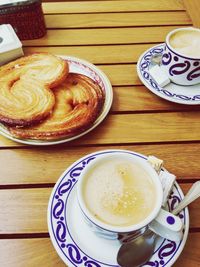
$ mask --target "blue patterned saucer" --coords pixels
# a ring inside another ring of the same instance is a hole
[[[120,245],[119,241],[113,240],[107,240],[97,236],[85,222],[78,204],[76,194],[76,184],[85,166],[96,158],[108,153],[114,154],[114,153],[119,152],[128,153],[146,160],[147,158],[143,155],[129,151],[119,150],[106,150],[87,155],[80,159],[70,166],[61,176],[57,182],[51,194],[48,207],[48,227],[51,240],[58,254],[67,266],[86,267],[118,267],[116,258]],[[184,209],[179,215],[183,222],[185,228],[183,240],[179,242],[170,241],[163,238],[158,238],[154,252],[149,262],[142,266],[167,267],[172,266],[182,252],[187,239],[189,227],[189,217],[188,210]],[[183,194],[179,186],[176,181],[167,203],[169,210],[173,210],[176,205],[183,198]]]
[[[137,72],[140,79],[145,86],[152,92],[158,96],[166,100],[177,103],[181,104],[192,105],[199,105],[200,103],[200,84],[188,86],[183,86],[172,83],[169,84],[164,87],[159,86],[156,82],[151,76],[149,72],[149,69],[153,66],[151,60],[152,56],[163,53],[165,44],[164,43],[155,46],[149,49],[142,54],[139,59],[137,65]]]

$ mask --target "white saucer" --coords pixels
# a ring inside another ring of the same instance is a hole
[[[142,54],[139,59],[137,65],[137,72],[140,79],[145,86],[152,92],[158,96],[169,101],[181,104],[192,105],[196,105],[200,104],[200,83],[196,85],[188,86],[183,86],[172,83],[169,84],[164,87],[160,87],[156,82],[151,76],[149,72],[149,70],[152,66],[151,59],[152,55],[158,54],[162,54],[163,53],[165,44],[159,44],[149,49]]]
[[[84,60],[77,58],[69,56],[65,56],[59,55],[59,56],[68,61],[69,67],[69,72],[82,74],[87,76],[89,77],[97,83],[98,83],[104,92],[105,96],[105,102],[102,111],[99,116],[96,120],[91,126],[90,128],[77,135],[70,137],[53,140],[44,141],[44,140],[23,139],[12,136],[5,126],[2,124],[0,124],[0,134],[14,141],[25,144],[34,145],[44,146],[49,145],[53,145],[71,141],[80,137],[86,134],[98,126],[104,119],[107,115],[109,111],[112,104],[113,99],[113,95],[112,86],[108,78],[107,77],[99,68],[92,64]]]
[[[66,265],[79,267],[115,267],[119,266],[116,259],[120,245],[119,241],[113,240],[107,240],[96,236],[95,234],[85,222],[78,204],[76,196],[76,184],[82,171],[86,165],[96,158],[106,153],[110,153],[114,154],[118,151],[125,153],[129,153],[139,157],[145,160],[147,159],[144,155],[122,150],[107,150],[91,154],[90,154],[80,159],[69,167],[61,176],[57,182],[51,194],[48,207],[48,227],[51,240],[57,252]],[[186,209],[179,214],[185,227],[183,239],[181,242],[170,241],[163,238],[158,238],[154,252],[149,262],[142,266],[171,267],[183,250],[188,235],[189,225],[189,217],[188,210]],[[179,186],[176,182],[173,188],[172,193],[168,201],[169,210],[172,210],[183,197],[183,194]]]

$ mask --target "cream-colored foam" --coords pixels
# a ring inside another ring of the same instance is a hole
[[[103,222],[116,226],[127,226],[139,223],[145,219],[151,212],[155,206],[156,198],[156,190],[152,181],[148,174],[140,167],[131,161],[117,159],[113,159],[92,168],[89,172],[85,183],[83,187],[83,194],[87,207],[93,215]]]
[[[180,53],[186,56],[190,56],[200,58],[200,31],[190,30],[183,30],[176,32],[171,36],[169,41],[171,46],[175,49]]]

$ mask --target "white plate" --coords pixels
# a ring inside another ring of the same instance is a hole
[[[85,75],[89,77],[97,83],[101,87],[105,94],[105,102],[101,113],[99,116],[90,128],[79,134],[71,137],[54,140],[45,141],[41,140],[25,139],[17,138],[11,135],[9,131],[1,124],[0,125],[0,134],[1,134],[9,139],[20,143],[32,145],[53,145],[71,141],[80,137],[86,134],[92,130],[100,124],[107,115],[109,111],[112,104],[113,99],[113,95],[112,86],[108,78],[107,77],[99,68],[92,64],[84,60],[77,58],[69,56],[66,56],[58,55],[69,62],[69,72],[81,74]]]
[[[183,86],[172,83],[172,82],[164,87],[159,86],[156,82],[151,76],[149,72],[149,70],[152,66],[151,59],[152,55],[158,54],[162,54],[163,53],[165,44],[159,44],[149,49],[142,54],[139,59],[137,65],[137,72],[140,79],[145,86],[152,92],[158,96],[169,101],[181,104],[192,105],[196,105],[200,104],[200,84],[189,86]]]
[[[109,153],[113,154],[119,151],[124,153],[128,153],[146,160],[147,158],[143,155],[129,151],[119,150],[106,150],[87,155],[80,159],[70,166],[61,176],[57,182],[52,192],[49,200],[47,220],[50,237],[55,249],[61,258],[69,267],[73,266],[80,267],[116,267],[118,266],[116,258],[120,245],[119,241],[113,240],[107,240],[96,236],[85,222],[78,204],[76,196],[76,184],[82,171],[87,164],[104,154]],[[187,208],[179,214],[182,220],[185,228],[183,240],[179,242],[170,241],[163,238],[158,238],[154,252],[149,262],[142,266],[171,267],[183,250],[188,235],[189,223],[189,216]],[[168,202],[169,210],[172,210],[183,197],[183,194],[176,181]]]

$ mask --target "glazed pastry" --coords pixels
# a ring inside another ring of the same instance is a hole
[[[63,81],[64,81],[69,71],[69,67],[67,61],[60,58],[56,56],[46,53],[36,53],[29,56],[22,57],[5,65],[0,67],[0,81],[10,80],[20,78],[36,79],[46,85],[50,88],[52,88],[58,85]]]
[[[35,80],[18,80],[14,82],[9,81],[3,82],[0,81],[0,121],[5,124],[13,126],[16,125],[18,126],[31,125],[39,122],[48,116],[52,111],[53,107],[55,103],[55,99],[54,95],[50,89],[45,86],[41,83]]]
[[[53,91],[55,95],[55,105],[52,113],[46,120],[41,123],[31,127],[26,127],[20,128],[14,127],[10,127],[9,130],[14,137],[32,139],[49,140],[56,139],[64,137],[70,137],[74,135],[78,134],[82,132],[90,126],[95,121],[102,109],[104,102],[104,94],[102,90],[98,84],[88,77],[80,74],[74,74],[70,73],[64,82],[60,86],[56,87]]]
[[[34,124],[39,122],[46,118],[52,112],[55,102],[55,98],[51,89],[61,83],[66,77],[68,73],[68,66],[67,62],[55,56],[48,54],[38,53],[40,54],[34,54],[30,56],[23,57],[5,65],[0,68],[0,122],[12,126],[25,126]]]

